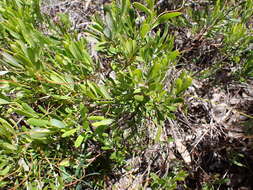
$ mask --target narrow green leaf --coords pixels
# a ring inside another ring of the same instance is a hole
[[[152,15],[152,11],[149,9],[144,5],[138,2],[134,2],[133,5],[133,6],[139,10],[139,11],[144,12],[148,15],[150,15],[148,16]]]
[[[1,53],[5,61],[13,66],[21,68],[23,68],[17,61],[13,56],[5,52],[3,52]]]
[[[34,108],[30,107],[27,103],[23,103],[21,104],[24,110],[28,112],[36,114],[36,112],[32,109]]]
[[[155,140],[156,143],[160,142],[160,140],[162,132],[162,126],[160,125],[158,125],[157,131],[156,135]]]
[[[44,140],[49,134],[50,136],[51,131],[49,129],[43,128],[34,128],[30,130],[29,133],[31,138],[33,139],[40,140]]]
[[[168,110],[173,112],[177,110],[177,107],[173,106],[167,106],[167,108]]]
[[[0,171],[0,176],[3,176],[7,174],[10,170],[10,166],[6,166],[5,168]]]
[[[168,58],[170,61],[174,61],[180,54],[181,53],[177,50],[173,51],[169,53],[168,54]]]
[[[175,85],[176,89],[176,94],[180,93],[182,88],[183,83],[182,79],[178,78],[177,80],[176,78],[176,87]]]
[[[110,29],[111,33],[113,31],[114,27],[114,22],[112,16],[108,11],[105,16],[105,21],[107,25],[108,29]]]
[[[127,53],[128,56],[130,56],[132,51],[132,46],[130,38],[129,41],[128,39],[125,43],[125,46]]]
[[[153,10],[154,9],[155,1],[156,0],[146,0],[148,7],[149,8]]]
[[[17,147],[14,145],[6,142],[2,140],[0,140],[0,147],[1,147],[6,150],[13,151],[17,151]]]
[[[187,89],[192,83],[192,78],[190,77],[186,77],[184,80],[184,82],[182,88],[183,91]]]
[[[107,119],[97,122],[92,123],[93,126],[96,127],[107,125],[109,125],[114,121],[111,119]]]
[[[77,128],[67,131],[64,133],[62,135],[63,138],[66,137],[73,135],[75,133],[77,133],[75,132],[79,129]]]
[[[10,104],[11,103],[6,100],[1,98],[0,98],[0,105]]]
[[[73,41],[71,41],[69,47],[69,49],[74,58],[79,59],[81,58],[81,55],[79,50],[78,47],[77,43],[76,43]]]
[[[96,84],[92,82],[88,81],[87,80],[87,84],[91,91],[93,92],[96,97],[98,96],[97,91],[95,85],[96,87]]]
[[[66,127],[64,123],[62,121],[55,119],[51,119],[50,124],[55,127],[60,128],[65,128]]]
[[[140,101],[138,102],[142,102],[144,100],[144,96],[142,95],[134,95],[135,100]]]
[[[89,120],[95,121],[98,120],[105,120],[106,118],[102,116],[89,116],[88,119]]]
[[[74,144],[74,145],[77,149],[82,143],[84,139],[85,138],[81,135],[79,135]]]
[[[141,30],[140,33],[142,38],[144,38],[150,30],[151,28],[149,24],[145,23],[143,23],[140,30]]]
[[[214,10],[212,14],[212,18],[214,18],[218,16],[220,12],[221,7],[221,3],[220,0],[217,0],[215,5]]]
[[[158,17],[158,22],[161,23],[168,22],[171,18],[176,17],[182,14],[181,12],[170,12],[172,13],[168,13],[162,14],[162,15]]]
[[[105,86],[99,85],[98,84],[98,88],[100,93],[103,97],[107,99],[111,99],[111,97],[108,92]]]
[[[74,81],[71,76],[67,75],[65,77],[65,81],[69,84],[65,84],[72,90],[74,90]]]
[[[52,73],[50,77],[53,82],[60,84],[65,84],[66,82],[62,77],[55,73],[55,74]]]
[[[32,118],[27,120],[28,124],[35,126],[41,127],[46,126],[50,124],[48,120],[45,120]]]
[[[153,66],[152,66],[148,76],[149,80],[154,80],[158,79],[159,75],[160,76],[162,65],[159,63],[154,63]]]
[[[21,115],[29,117],[36,117],[34,118],[38,117],[38,116],[32,113],[28,112],[24,110],[22,110],[14,109],[15,112]]]
[[[63,96],[57,95],[53,95],[51,96],[58,100],[70,100],[71,99],[70,96]]]
[[[87,114],[89,110],[88,109],[82,102],[80,105],[80,112],[83,120],[86,120],[87,118]]]
[[[125,15],[127,11],[130,7],[130,0],[122,0],[122,3],[121,12],[122,10],[121,14],[124,15]]]
[[[8,136],[11,134],[15,134],[15,131],[11,125],[5,120],[1,118],[0,119],[0,133],[2,131],[5,136],[7,135]]]

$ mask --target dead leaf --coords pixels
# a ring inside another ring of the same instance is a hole
[[[176,147],[178,151],[181,155],[186,164],[190,164],[191,163],[191,159],[190,154],[185,145],[183,144],[181,139],[175,139],[175,141]]]

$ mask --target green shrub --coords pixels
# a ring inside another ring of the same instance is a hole
[[[152,179],[151,186],[151,188],[155,190],[155,189],[168,190],[173,190],[177,189],[178,185],[177,183],[181,181],[184,181],[188,174],[185,171],[181,170],[174,173],[171,173],[170,175],[162,177],[157,176],[156,174],[152,173],[150,175]]]
[[[88,38],[79,38],[77,32],[70,32],[70,24],[66,15],[59,15],[60,23],[54,23],[47,16],[40,14],[39,1],[27,0],[5,0],[0,2],[0,37],[1,41],[0,104],[1,115],[0,122],[1,149],[0,160],[0,187],[5,188],[52,189],[62,189],[74,186],[78,189],[101,187],[98,176],[105,175],[116,166],[124,164],[125,157],[128,156],[125,140],[121,135],[124,131],[123,126],[135,129],[149,117],[159,125],[168,118],[173,118],[173,113],[183,100],[181,96],[191,83],[191,79],[184,71],[175,81],[168,71],[174,67],[179,52],[173,49],[173,38],[168,31],[170,19],[181,14],[176,12],[157,15],[154,10],[154,1],[147,1],[147,6],[137,3],[132,4],[127,0],[118,1],[105,7],[105,20],[95,16],[93,25],[86,32]],[[95,46],[88,50],[90,40],[95,41]],[[93,50],[98,54],[98,58],[89,55]],[[106,60],[105,66],[101,64],[102,60]]]
[[[206,58],[204,63],[209,62],[213,65],[217,65],[220,67],[235,68],[233,73],[236,78],[242,78],[246,79],[252,75],[252,42],[252,26],[253,4],[253,0],[238,1],[232,0],[208,0],[210,1],[200,2],[185,3],[183,7],[185,12],[184,16],[174,21],[175,28],[179,26],[186,29],[184,30],[189,32],[191,39],[188,39],[198,50],[192,53],[195,60]],[[204,56],[199,56],[200,53]]]

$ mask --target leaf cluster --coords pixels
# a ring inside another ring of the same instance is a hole
[[[4,188],[53,189],[62,189],[74,186],[76,189],[102,187],[99,181],[101,176],[105,175],[123,163],[128,154],[130,138],[138,136],[138,127],[145,126],[147,117],[155,122],[157,126],[161,125],[166,119],[174,117],[173,113],[183,101],[182,95],[191,83],[191,78],[184,72],[177,78],[171,76],[169,71],[174,68],[179,52],[173,49],[173,37],[169,32],[169,24],[172,18],[180,15],[180,12],[165,13],[158,15],[154,9],[154,1],[150,0],[144,4],[132,3],[128,0],[121,0],[105,7],[105,18],[94,16],[94,22],[86,31],[86,37],[80,38],[76,31],[70,31],[70,22],[67,15],[59,15],[59,23],[40,13],[40,2],[32,0],[2,0],[0,4],[0,40],[0,54],[1,58],[0,73],[0,109],[1,113],[0,122],[0,170],[0,187]],[[94,51],[99,57],[91,56]],[[107,60],[104,65],[100,60]],[[131,130],[125,134],[126,128]],[[95,46],[89,46],[93,42]]]

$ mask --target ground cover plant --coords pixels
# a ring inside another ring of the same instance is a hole
[[[1,0],[0,5],[0,90],[0,189],[164,189],[226,189],[251,188],[252,166],[251,124],[252,120],[252,87],[251,83],[253,63],[252,54],[252,23],[253,0],[237,1],[216,0],[204,1],[180,1],[176,2],[148,0],[144,1],[117,0],[98,4],[104,9],[95,8],[94,14],[88,15],[87,20],[80,24],[80,19],[73,13],[78,13],[76,7],[84,7],[85,12],[96,2],[86,1],[60,2],[50,8],[48,2],[37,0]],[[235,131],[242,135],[235,137]],[[243,126],[235,129],[231,126]]]
[[[168,29],[151,34],[154,28],[181,14],[177,12],[158,15],[153,10],[154,2],[149,2],[149,9],[140,3],[131,5],[129,1],[122,1],[109,5],[106,9],[105,23],[97,17],[89,32],[93,38],[97,40],[95,50],[105,57],[112,60],[104,65],[92,58],[87,50],[88,42],[86,38],[79,38],[75,32],[70,32],[70,25],[66,15],[59,15],[59,20],[56,24],[44,18],[40,12],[39,1],[1,1],[1,38],[5,39],[1,45],[1,67],[3,79],[1,83],[1,157],[2,178],[1,183],[2,188],[18,188],[27,187],[31,189],[43,188],[62,189],[66,187],[78,184],[77,188],[84,188],[85,185],[93,187],[96,181],[96,176],[101,177],[118,164],[124,164],[124,158],[128,156],[127,149],[133,148],[126,145],[128,138],[138,134],[140,122],[145,126],[147,118],[155,123],[155,127],[159,127],[167,118],[172,118],[178,104],[182,102],[181,95],[191,83],[191,78],[183,73],[175,80],[171,81],[168,72],[173,65],[180,52],[173,50],[173,37],[169,35]],[[143,22],[137,21],[140,17],[135,7],[145,13]],[[47,31],[43,31],[42,27],[46,27]],[[110,67],[106,71],[103,67]],[[112,71],[114,76],[109,76]],[[125,134],[126,129],[131,129]]]

